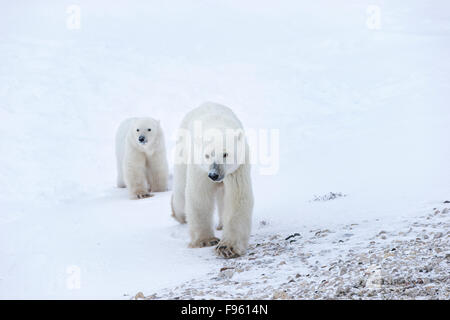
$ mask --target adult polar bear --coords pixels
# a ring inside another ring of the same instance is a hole
[[[185,116],[179,129],[175,155],[173,197],[172,195],[172,216],[181,223],[188,222],[191,238],[190,247],[201,247],[217,245],[215,250],[218,255],[228,259],[245,254],[247,248],[251,227],[251,218],[253,207],[253,195],[251,182],[248,146],[241,123],[230,108],[217,104],[208,102],[193,110]],[[222,240],[215,237],[212,225],[215,204],[219,214],[219,229],[223,228]]]
[[[150,192],[158,192],[167,191],[168,187],[168,168],[165,145],[164,135],[159,121],[152,118],[129,118],[122,122],[117,131],[116,136],[117,179],[117,187],[128,187],[131,199],[137,199],[146,198],[151,196]]]

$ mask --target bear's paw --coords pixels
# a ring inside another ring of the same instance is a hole
[[[189,245],[190,248],[199,248],[213,246],[217,245],[220,241],[221,240],[215,237],[214,237],[206,239],[200,240],[199,240],[191,242]]]
[[[239,257],[244,253],[242,252],[225,241],[221,241],[217,246],[215,249],[216,254],[220,257],[222,257],[226,259],[235,258]]]
[[[131,198],[132,199],[143,199],[153,197],[154,195],[148,192],[139,192],[137,193],[132,195]]]

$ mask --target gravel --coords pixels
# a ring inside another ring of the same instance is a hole
[[[247,255],[236,259],[227,260],[217,259],[217,264],[222,266],[199,279],[195,279],[176,287],[167,289],[145,296],[140,292],[133,298],[142,299],[441,299],[446,300],[450,298],[450,218],[449,208],[443,207],[421,217],[407,219],[396,224],[387,224],[382,221],[359,224],[343,225],[334,229],[319,229],[283,234],[267,234],[255,232]],[[391,229],[380,228],[389,225]]]
[[[320,202],[332,200],[342,197],[346,197],[347,195],[340,192],[330,192],[327,194],[319,196],[315,195],[313,201],[322,201]]]

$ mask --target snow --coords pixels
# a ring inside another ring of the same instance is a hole
[[[168,288],[146,296],[139,294],[134,299],[331,299],[435,299],[448,300],[450,296],[448,270],[450,261],[449,220],[448,216],[450,208],[439,210],[432,210],[426,215],[409,219],[394,217],[358,223],[335,225],[330,229],[310,229],[306,226],[296,226],[296,232],[286,237],[268,224],[260,224],[246,256],[221,262],[211,261],[215,268],[211,268],[205,275],[174,287]]]
[[[118,124],[127,117],[148,115],[160,119],[166,134],[168,151],[174,148],[173,135],[183,115],[203,101],[215,101],[232,107],[248,129],[279,129],[279,171],[272,175],[261,175],[262,165],[254,165],[253,172],[255,202],[252,244],[271,235],[287,235],[304,230],[325,229],[334,230],[353,223],[365,223],[359,234],[378,234],[380,228],[403,226],[399,221],[424,215],[450,196],[449,104],[450,96],[450,4],[445,1],[371,1],[380,10],[381,24],[379,30],[368,27],[368,2],[347,0],[346,5],[327,0],[304,4],[293,1],[214,1],[143,2],[77,1],[81,12],[81,29],[66,28],[70,1],[19,1],[0,3],[0,120],[0,298],[128,298],[140,291],[150,294],[197,279],[207,279],[207,275],[225,262],[215,257],[211,248],[189,250],[187,227],[178,225],[170,216],[170,191],[139,201],[128,200],[127,191],[115,188],[114,136]],[[347,197],[326,201],[313,201],[329,192],[342,193]],[[260,221],[265,221],[269,227],[261,230]]]

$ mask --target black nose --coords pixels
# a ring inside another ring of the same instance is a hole
[[[141,143],[145,141],[145,136],[141,136],[143,135],[139,136],[138,140],[140,141],[138,142],[142,142]]]
[[[211,180],[215,181],[219,178],[219,174],[218,174],[214,172],[210,172],[208,175],[208,176]]]

